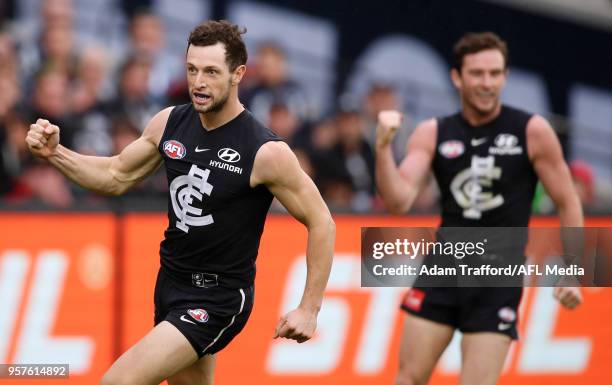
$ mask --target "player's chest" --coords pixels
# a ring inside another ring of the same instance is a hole
[[[504,131],[480,135],[468,135],[461,133],[448,136],[437,145],[434,170],[440,177],[458,182],[463,179],[470,180],[477,178],[492,183],[496,183],[515,178],[525,171],[525,167],[530,167],[527,158],[525,144],[518,135]]]
[[[187,140],[179,138],[166,140],[161,146],[163,158],[168,176],[170,192],[187,188],[215,199],[227,199],[239,194],[249,188],[249,181],[252,165],[249,149],[232,140],[211,140],[206,138]]]

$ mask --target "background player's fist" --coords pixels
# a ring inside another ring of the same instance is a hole
[[[280,318],[276,328],[274,338],[279,338],[277,337],[292,339],[300,343],[307,341],[313,336],[317,325],[317,314],[313,312],[298,308]]]
[[[31,124],[25,140],[31,153],[36,156],[46,158],[54,154],[59,143],[59,127],[50,123],[48,120],[42,119],[38,119],[35,124]]]
[[[391,141],[395,135],[401,124],[403,119],[403,114],[398,111],[392,110],[381,111],[378,115],[378,123],[376,131],[376,141],[377,147],[384,147],[388,145]]]
[[[573,309],[582,303],[582,295],[578,287],[554,287],[554,297],[565,307],[569,309]]]

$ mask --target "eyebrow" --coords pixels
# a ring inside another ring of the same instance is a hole
[[[215,65],[208,65],[201,68],[204,70],[210,69],[221,70],[221,68]],[[189,62],[186,62],[187,66],[197,68],[199,67],[194,64]]]

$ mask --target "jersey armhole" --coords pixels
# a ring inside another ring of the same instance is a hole
[[[176,106],[177,105],[173,106],[166,107],[168,108],[172,107],[172,110],[171,110],[165,125],[162,132],[158,146],[158,151],[163,154],[163,149],[162,149],[164,141],[166,141],[164,139],[169,126],[174,123],[175,123],[176,117],[177,113],[178,114],[177,110],[181,107],[180,105]]]

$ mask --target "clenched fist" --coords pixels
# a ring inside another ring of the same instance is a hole
[[[25,140],[31,153],[37,157],[46,158],[52,156],[55,152],[59,143],[59,127],[51,124],[48,120],[42,119],[38,119],[35,124],[31,124]]]
[[[583,299],[579,287],[554,287],[554,296],[560,303],[560,304],[569,309],[573,309],[582,303]]]
[[[312,312],[298,308],[288,313],[279,320],[275,331],[274,338],[278,338],[278,337],[296,340],[298,343],[302,343],[310,339],[314,334],[317,324],[317,314]]]
[[[376,145],[378,148],[382,148],[390,144],[397,131],[402,123],[403,118],[403,114],[401,112],[393,110],[386,110],[380,112],[378,116],[378,123],[376,131]]]

